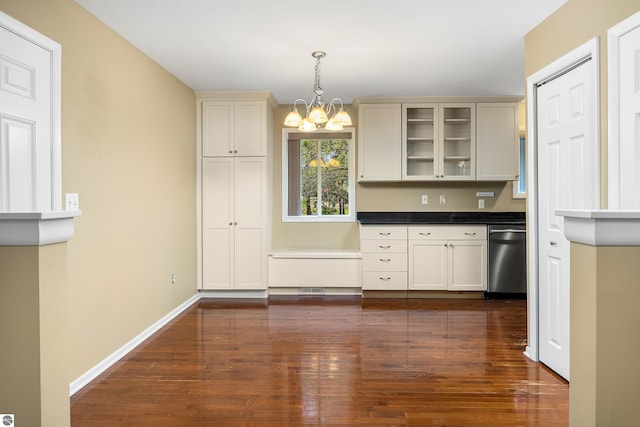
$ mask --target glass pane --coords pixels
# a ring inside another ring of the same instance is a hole
[[[287,211],[289,216],[301,216],[301,192],[300,147],[300,140],[288,140],[287,159],[288,170],[287,183]]]
[[[317,140],[311,140],[307,139],[301,141],[301,157],[300,162],[301,192],[300,196],[301,204],[301,215],[318,215],[318,172],[319,168],[318,161],[318,147]]]
[[[525,138],[520,138],[520,157],[519,168],[518,193],[526,194],[526,153]]]
[[[349,155],[349,147],[348,140],[342,139],[331,139],[327,140],[321,140],[321,166],[322,188],[322,215],[347,215],[350,210],[348,189],[349,187],[348,175]]]

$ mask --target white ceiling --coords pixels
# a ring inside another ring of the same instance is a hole
[[[340,97],[348,104],[354,98],[377,96],[463,96],[524,95],[524,35],[563,4],[566,0],[328,0],[319,3],[283,0],[75,0],[89,11],[194,90],[269,90],[281,105],[291,103],[297,98],[310,100],[313,88],[315,59],[310,54],[316,50],[327,51],[327,56],[322,60],[321,79],[326,99]]]

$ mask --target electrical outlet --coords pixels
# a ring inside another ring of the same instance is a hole
[[[440,195],[440,204],[446,204],[446,195]]]
[[[171,283],[174,284],[176,283],[176,274],[172,273],[174,274],[171,274]]]
[[[426,205],[427,203],[428,205],[428,195],[422,195],[422,204]]]
[[[484,209],[485,207],[485,200],[483,199],[479,199],[478,202],[478,208],[480,209]]]
[[[65,209],[68,211],[78,211],[79,209],[79,197],[77,193],[66,193],[65,196]]]

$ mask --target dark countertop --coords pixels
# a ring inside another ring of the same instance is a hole
[[[526,212],[357,212],[357,220],[363,224],[526,224]]]

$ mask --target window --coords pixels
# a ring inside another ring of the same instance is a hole
[[[355,221],[355,168],[353,131],[348,129],[338,132],[318,132],[308,133],[287,129],[283,129],[283,193],[282,220],[292,222],[340,222]]]
[[[525,138],[521,137],[519,141],[520,146],[519,157],[519,171],[518,180],[513,182],[513,198],[526,198],[526,149]]]

